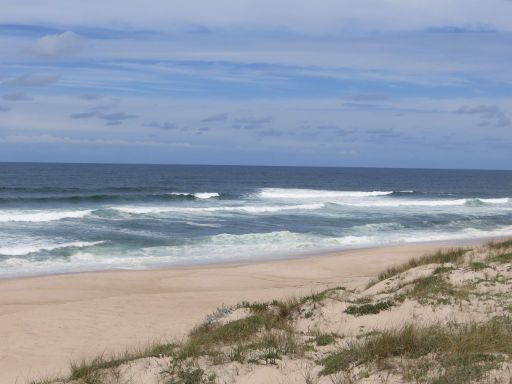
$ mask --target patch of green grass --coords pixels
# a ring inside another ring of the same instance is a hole
[[[216,375],[212,374],[208,375],[202,368],[195,364],[185,364],[178,360],[171,360],[167,368],[164,368],[160,373],[164,379],[163,384],[212,384],[216,382]]]
[[[488,267],[488,265],[482,262],[473,262],[469,264],[470,269],[473,271],[479,271],[484,269]]]
[[[263,303],[255,302],[257,303],[247,304],[246,306],[251,312],[256,313],[260,313],[264,312],[268,310],[269,304],[267,303]]]
[[[433,264],[456,263],[462,262],[465,254],[469,251],[469,249],[459,248],[446,250],[440,250],[435,253],[411,259],[407,262],[403,264],[389,268],[379,274],[376,280],[370,282],[367,287],[369,287],[381,281],[392,277],[411,269],[422,265]]]
[[[435,269],[433,273],[435,275],[439,274],[443,274],[451,271],[455,268],[452,267],[440,266]]]
[[[69,380],[81,380],[85,384],[99,384],[102,380],[102,370],[113,370],[121,365],[141,358],[167,356],[171,355],[179,345],[172,343],[154,343],[145,348],[128,351],[121,354],[107,356],[101,355],[89,360],[85,360],[71,362],[70,367],[71,374]]]
[[[300,300],[296,298],[287,298],[289,299],[279,301],[275,301],[271,303],[277,308],[279,317],[283,319],[287,319],[301,306],[303,302]]]
[[[270,316],[266,313],[262,313],[253,315],[221,325],[209,324],[205,323],[195,328],[190,332],[188,340],[180,347],[180,357],[184,359],[190,357],[197,357],[203,355],[208,355],[215,353],[215,349],[220,346],[231,344],[240,344],[245,342],[253,337],[262,329],[266,327],[280,326],[274,317]]]
[[[252,306],[250,316],[223,324],[211,323],[207,322],[197,327],[191,331],[187,340],[179,349],[178,355],[181,360],[203,356],[209,356],[214,364],[218,364],[228,361],[240,361],[245,360],[250,351],[262,351],[274,348],[281,354],[294,355],[303,352],[304,343],[299,341],[297,336],[292,327],[291,315],[300,309],[300,301],[296,299],[290,299],[283,301],[276,301],[271,304]],[[225,347],[231,347],[227,352]]]
[[[394,306],[394,302],[389,300],[385,301],[381,301],[374,304],[370,303],[359,305],[351,305],[346,308],[345,313],[356,316],[361,316],[371,314],[376,314],[384,310],[386,310]]]
[[[273,330],[268,332],[261,337],[259,342],[256,345],[259,349],[271,347],[276,349],[281,355],[301,356],[304,351],[304,343],[301,342],[294,331],[290,326],[288,329],[280,330]]]
[[[512,263],[512,252],[507,252],[509,253],[501,253],[491,258],[491,261],[501,263],[501,264]]]
[[[413,289],[408,294],[408,296],[413,298],[423,304],[429,303],[431,301],[436,301],[442,304],[447,304],[450,302],[449,298],[464,299],[468,298],[469,293],[466,289],[456,288],[448,281],[440,275],[432,275],[415,281]]]
[[[101,384],[104,373],[103,371],[110,369],[113,369],[121,365],[142,357],[144,356],[144,353],[128,353],[118,356],[111,356],[109,357],[99,356],[91,360],[84,360],[76,362],[72,362],[70,365],[71,372],[70,377],[71,380],[81,380],[82,383],[87,384]]]
[[[244,363],[246,359],[247,352],[247,348],[242,344],[238,344],[231,348],[231,349],[228,353],[228,357],[230,361],[235,361],[240,363]]]
[[[266,365],[267,364],[271,364],[275,365],[276,364],[276,360],[281,359],[281,355],[278,350],[278,349],[272,346],[270,346],[264,348],[262,354],[261,352],[260,358],[264,360]]]
[[[317,346],[325,346],[334,343],[336,340],[334,336],[330,334],[320,334],[322,335],[317,335],[315,338],[315,342]]]
[[[373,363],[383,363],[387,358],[398,358],[411,360],[428,357],[421,364],[427,364],[427,369],[422,368],[423,372],[438,373],[430,382],[458,384],[467,383],[473,380],[478,380],[485,372],[497,367],[499,362],[499,354],[512,355],[512,321],[508,316],[494,319],[482,324],[474,324],[424,327],[409,325],[397,330],[390,330],[355,341],[347,347],[331,354],[319,362],[323,366],[322,375],[327,375],[349,370],[353,367]]]
[[[354,304],[366,304],[371,303],[372,299],[370,296],[362,296],[350,301],[348,301]]]

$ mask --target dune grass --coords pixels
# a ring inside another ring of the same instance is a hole
[[[208,357],[213,364],[222,364],[232,361],[245,362],[249,360],[253,362],[262,361],[267,364],[274,364],[284,355],[297,356],[305,350],[305,344],[299,340],[291,325],[290,317],[296,312],[302,303],[319,300],[327,295],[323,291],[319,296],[315,294],[299,299],[292,298],[287,300],[268,303],[242,304],[237,307],[246,307],[250,312],[249,316],[223,324],[217,322],[214,315],[202,324],[192,329],[185,341],[181,343],[166,343],[156,344],[144,349],[136,350],[119,355],[103,356],[71,363],[69,378],[60,382],[77,380],[84,384],[103,384],[106,373],[111,375],[119,366],[138,359],[152,357],[168,358],[168,367],[161,372],[165,379],[165,384],[198,384],[214,382],[214,378],[203,371],[195,362],[200,356]]]
[[[385,270],[378,275],[376,280],[371,280],[367,287],[368,288],[383,280],[390,278],[408,270],[422,265],[452,263],[459,263],[463,261],[465,254],[470,250],[465,248],[454,248],[456,249],[444,250],[440,250],[435,253],[422,256],[418,258],[412,258],[405,263],[400,265],[391,267]]]
[[[460,384],[480,379],[485,373],[494,368],[498,367],[504,355],[512,356],[512,320],[508,317],[499,317],[482,324],[450,325],[439,325],[424,327],[411,324],[396,330],[391,330],[372,335],[354,342],[344,349],[338,350],[320,361],[323,366],[322,375],[328,375],[364,364],[381,363],[386,359],[395,358],[413,360],[419,365],[420,359],[424,369],[426,363],[428,372],[435,375],[427,382]],[[421,370],[416,371],[409,366],[407,375],[421,374]]]
[[[320,334],[315,337],[315,340],[314,340],[317,346],[325,346],[331,344],[333,344],[336,340],[336,338],[331,334]]]
[[[72,363],[70,376],[65,379],[40,381],[32,384],[47,384],[75,382],[79,384],[106,384],[122,365],[141,358],[158,357],[167,362],[161,373],[164,384],[206,384],[215,382],[215,377],[199,366],[198,361],[206,359],[214,365],[232,362],[259,364],[276,364],[285,356],[293,358],[304,357],[307,351],[315,350],[313,343],[318,347],[334,348],[337,335],[322,333],[305,335],[298,331],[296,318],[309,319],[317,308],[322,307],[329,298],[339,299],[335,292],[346,288],[336,287],[302,297],[277,300],[267,303],[242,303],[233,307],[223,307],[207,317],[205,322],[192,330],[186,339],[179,343],[156,343],[148,347],[118,355],[100,356],[93,359]],[[350,373],[354,367],[388,367],[394,363],[393,370],[400,373],[405,380],[436,384],[465,383],[481,379],[504,360],[512,357],[512,319],[504,316],[479,324],[438,324],[431,326],[408,325],[399,329],[369,333],[354,340],[317,361],[322,368],[321,375],[331,375],[342,371]],[[441,264],[432,275],[414,281],[409,291],[391,299],[374,300],[371,296],[362,296],[351,301],[345,312],[355,316],[374,314],[389,309],[408,296],[423,304],[429,304],[442,301],[448,303],[452,298],[465,299],[468,294],[463,287],[455,287],[448,281],[447,274],[463,262],[469,249],[458,248],[443,251],[410,260],[406,263],[382,272],[374,283],[397,275],[411,268],[428,264]],[[487,263],[512,263],[512,240],[489,244]],[[224,323],[225,316],[238,309],[246,309],[245,317]],[[479,261],[468,260],[467,267],[474,271],[482,270],[489,265]]]
[[[98,384],[102,382],[102,371],[109,370],[112,372],[112,370],[122,365],[135,360],[148,357],[157,357],[170,354],[177,348],[177,344],[165,343],[153,343],[147,347],[139,349],[128,350],[121,354],[101,355],[89,360],[85,360],[71,362],[70,367],[70,372],[69,380],[81,380],[85,384]]]
[[[359,305],[351,305],[346,308],[345,313],[356,316],[362,316],[370,314],[377,314],[382,311],[389,309],[395,305],[394,301],[388,300],[380,301],[376,303],[366,303]]]
[[[489,248],[496,250],[501,250],[508,249],[512,248],[512,239],[508,239],[506,240],[496,241],[492,241],[488,243]]]

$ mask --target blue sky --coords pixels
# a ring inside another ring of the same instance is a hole
[[[512,169],[512,0],[452,0],[448,1],[386,0],[318,0],[314,2],[225,0],[153,1],[106,1],[22,0],[3,6],[0,15],[0,161],[29,161],[363,166]]]

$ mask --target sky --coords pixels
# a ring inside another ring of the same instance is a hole
[[[279,165],[501,169],[512,169],[512,0],[331,0],[186,0],[77,1],[63,0],[3,0],[0,15],[0,161]]]

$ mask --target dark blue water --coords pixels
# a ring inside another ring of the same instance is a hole
[[[269,167],[137,165],[20,164],[0,164],[0,276],[5,276],[119,268],[142,268],[166,265],[201,263],[278,257],[309,252],[425,241],[459,239],[512,234],[512,171],[498,171]]]

